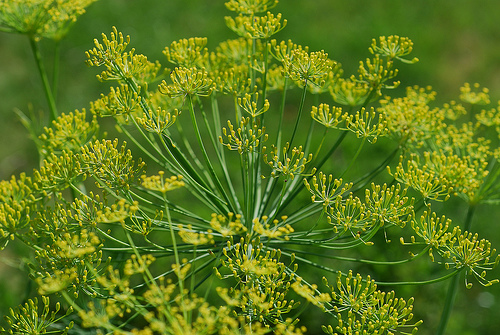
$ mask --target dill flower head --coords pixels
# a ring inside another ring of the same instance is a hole
[[[159,171],[157,175],[149,176],[149,177],[145,175],[141,176],[142,180],[142,186],[149,190],[158,191],[162,193],[166,193],[167,192],[184,186],[185,185],[182,179],[182,175],[176,176],[172,176],[168,178],[164,178],[164,171]]]
[[[169,62],[177,66],[190,68],[191,67],[196,67],[200,68],[207,65],[208,55],[208,51],[206,47],[207,42],[207,38],[190,38],[188,39],[181,39],[181,40],[172,42],[170,47],[166,47],[163,52],[163,53],[167,58]]]
[[[276,6],[279,0],[231,0],[225,3],[226,6],[229,10],[237,12],[248,15],[256,14],[266,12]]]
[[[333,106],[330,112],[330,105],[322,103],[317,107],[312,105],[311,117],[317,122],[328,128],[340,128],[339,124],[343,123],[347,119],[349,115],[348,113],[343,113],[342,108]]]
[[[291,51],[290,54],[283,58],[283,65],[288,76],[293,80],[303,83],[305,83],[316,80],[325,80],[332,69],[334,62],[328,58],[328,54],[322,50],[317,52],[309,52],[303,49],[298,48]]]
[[[241,37],[253,39],[267,39],[279,32],[286,26],[287,20],[285,19],[281,21],[282,16],[279,14],[275,15],[269,12],[264,16],[256,17],[248,16],[241,14],[235,18],[229,17],[225,18],[227,26]]]
[[[179,235],[185,243],[194,245],[213,244],[213,237],[210,230],[206,232],[199,232],[193,229],[192,224],[185,227],[183,225],[179,225]]]
[[[236,235],[239,235],[247,231],[247,228],[242,224],[241,219],[241,214],[236,214],[229,212],[227,216],[214,214],[213,212],[210,223],[210,226],[224,237],[224,238],[229,237]]]
[[[291,149],[291,151],[288,143],[282,148],[281,155],[277,147],[272,146],[270,155],[271,159],[268,158],[267,154],[264,154],[263,158],[265,163],[272,168],[271,177],[275,178],[283,176],[287,179],[293,180],[297,176],[310,175],[304,171],[306,171],[306,165],[312,160],[313,156],[312,154],[306,155],[301,146]],[[315,173],[315,169],[314,167],[310,173],[311,175]],[[264,147],[262,152],[266,152],[266,147]],[[282,159],[279,158],[282,154]]]
[[[474,105],[488,105],[490,102],[489,92],[488,88],[484,88],[480,89],[480,84],[476,83],[471,87],[470,83],[465,83],[463,87],[460,88],[461,93],[459,98],[464,102]]]
[[[171,97],[183,97],[196,95],[201,96],[209,96],[214,89],[213,80],[209,78],[207,71],[203,68],[199,69],[194,67],[190,68],[180,67],[176,67],[172,72],[170,76],[173,83],[169,85],[165,80],[159,85],[160,92]]]
[[[369,50],[372,54],[376,54],[387,57],[390,59],[397,59],[405,63],[412,64],[418,62],[418,58],[414,58],[410,60],[403,58],[411,53],[413,49],[413,43],[410,39],[406,37],[401,37],[396,35],[392,35],[387,37],[383,36],[379,37],[378,44],[376,39],[372,39],[372,44]]]
[[[7,329],[0,327],[0,331],[10,334],[46,334],[55,333],[58,327],[57,325],[61,319],[73,312],[73,307],[69,307],[64,313],[61,309],[61,305],[58,301],[51,312],[52,305],[48,296],[41,296],[43,307],[39,304],[37,297],[30,299],[23,305],[10,309],[10,315],[4,317],[8,325]],[[57,332],[63,335],[67,334],[69,330],[73,328],[73,321],[70,324],[62,329],[58,328]]]
[[[97,0],[73,0],[67,1],[55,0],[2,0],[0,3],[0,30],[24,34],[32,37],[36,39],[47,38],[59,40],[65,36],[72,24],[74,24],[79,16],[85,13],[85,8]]]

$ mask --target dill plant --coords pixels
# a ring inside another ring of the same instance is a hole
[[[367,60],[361,61],[357,75],[345,76],[341,66],[324,51],[312,51],[291,41],[277,41],[274,35],[286,27],[286,18],[272,12],[277,0],[228,1],[225,6],[234,13],[224,20],[237,37],[208,50],[205,36],[171,42],[163,51],[171,70],[135,51],[129,38],[115,29],[94,41],[94,47],[87,52],[88,65],[102,69],[96,78],[116,85],[85,109],[58,115],[44,71],[40,68],[53,120],[36,139],[42,163],[31,175],[22,174],[0,183],[0,228],[2,247],[15,240],[31,248],[30,273],[44,306],[41,312],[36,298],[10,311],[4,331],[14,334],[81,333],[86,327],[97,333],[136,334],[228,334],[253,333],[301,334],[307,331],[298,318],[309,304],[327,316],[323,331],[329,334],[415,334],[422,321],[413,320],[413,298],[403,299],[379,286],[418,285],[450,280],[450,292],[445,300],[440,332],[444,331],[459,278],[465,278],[466,288],[472,285],[471,277],[486,287],[498,281],[487,276],[500,260],[490,242],[471,232],[472,219],[478,204],[498,204],[500,108],[477,109],[490,103],[487,89],[464,84],[459,100],[437,108],[431,105],[436,93],[429,88],[409,87],[404,97],[390,97],[389,90],[397,86],[397,63],[417,63],[410,55],[414,44],[406,37],[390,36],[373,39]],[[73,4],[76,14],[91,2],[3,1],[1,22],[3,29],[28,34],[36,55],[36,40],[42,37],[57,38],[76,17],[67,14],[61,25],[56,14],[25,27],[14,19],[22,13],[62,13],[65,4]],[[443,269],[434,277],[381,283],[368,274],[354,273],[351,264],[398,266],[425,257]],[[431,208],[453,196],[461,198],[469,208],[463,228]],[[392,235],[401,241],[400,256],[369,254],[374,243],[388,242]],[[112,116],[120,134],[111,139],[100,129],[99,120]],[[378,145],[384,139],[385,155],[365,158],[365,147]],[[298,106],[287,104],[288,96],[298,96]],[[491,139],[480,135],[490,130]],[[51,306],[49,298],[61,301]],[[24,117],[27,127],[33,122]]]

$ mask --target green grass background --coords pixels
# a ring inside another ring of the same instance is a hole
[[[283,13],[289,24],[278,36],[278,40],[292,38],[295,43],[309,46],[311,50],[325,50],[335,60],[339,61],[347,74],[355,72],[359,61],[369,56],[368,49],[372,38],[394,34],[411,38],[414,43],[414,55],[421,61],[413,66],[400,65],[401,88],[411,85],[432,86],[438,93],[438,101],[457,99],[459,89],[464,82],[477,82],[490,89],[493,102],[500,98],[500,4],[497,0],[469,1],[435,1],[427,0],[407,1],[385,0],[361,1],[303,0],[282,0],[273,11]],[[214,48],[219,42],[235,36],[224,26],[223,16],[232,14],[224,8],[224,1],[190,0],[101,0],[91,6],[75,25],[62,45],[60,87],[57,99],[60,113],[88,107],[90,101],[95,100],[101,92],[106,92],[105,85],[95,80],[96,70],[86,68],[84,51],[93,47],[93,39],[110,32],[113,25],[132,38],[131,45],[152,60],[158,60],[166,66],[166,61],[161,51],[174,40],[191,37],[209,37],[209,47]],[[36,151],[27,133],[13,112],[16,107],[26,113],[30,108],[36,113],[47,108],[28,41],[25,36],[0,33],[0,180],[23,171],[29,171],[37,165]],[[461,286],[447,334],[481,335],[499,333],[500,285],[484,289],[477,283],[470,291]],[[434,285],[401,290],[403,297],[416,296],[415,307],[416,318],[424,318],[421,334],[432,334],[439,317],[446,285]],[[20,271],[15,270],[17,249],[11,247],[0,254],[0,314],[4,314],[9,306],[17,305],[25,287]],[[490,239],[495,246],[500,246],[499,212],[497,208],[481,207],[472,226],[480,235]],[[443,205],[455,220],[464,219],[463,204],[458,201],[451,201]],[[52,42],[43,40],[42,47],[46,55],[46,64],[50,71]],[[410,275],[418,273],[419,267],[400,270]],[[382,275],[387,277],[389,270],[380,269]],[[492,275],[500,276],[498,268]]]

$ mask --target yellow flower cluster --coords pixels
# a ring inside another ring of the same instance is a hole
[[[56,40],[60,40],[65,36],[69,29],[76,21],[78,17],[84,13],[86,8],[97,0],[72,0],[68,1],[60,0],[2,0],[0,3],[0,30],[25,34],[35,39],[48,38]]]

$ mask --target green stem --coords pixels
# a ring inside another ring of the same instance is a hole
[[[320,163],[315,164],[315,167],[319,170],[327,161],[333,154],[343,141],[346,136],[348,133],[348,131],[347,130],[343,130],[341,134],[339,136],[337,140],[334,144],[329,150],[325,156],[318,162]]]
[[[423,281],[419,281],[399,282],[381,282],[375,281],[376,284],[381,286],[386,285],[393,286],[414,285],[426,285],[436,283],[450,278],[454,278],[451,280],[456,281],[459,277],[458,275],[461,271],[461,269],[457,269],[451,273],[442,277],[437,278]]]
[[[207,165],[209,172],[217,189],[219,190],[221,195],[225,202],[220,204],[225,208],[222,214],[230,212],[234,212],[232,205],[229,198],[222,185],[213,167],[210,159],[207,152],[203,141],[201,135],[196,119],[194,110],[194,106],[193,97],[188,95],[189,101],[189,109],[192,122],[195,134],[197,140],[203,156]]]
[[[196,264],[194,260],[196,260],[197,254],[197,247],[198,246],[194,245],[193,252],[192,272],[192,274],[190,280],[190,292],[193,293],[195,288],[195,275],[197,270],[196,269]]]
[[[452,311],[455,300],[459,281],[458,270],[457,270],[455,275],[450,282],[447,293],[439,325],[435,335],[443,335],[446,329],[447,324]],[[470,231],[472,220],[475,210],[475,205],[469,205],[464,227],[465,231]]]
[[[349,165],[340,176],[341,179],[352,167],[356,161],[363,147],[366,140],[366,138],[363,138],[362,141],[359,146],[357,151],[356,152]]]
[[[224,174],[225,180],[228,187],[231,195],[233,199],[235,210],[236,208],[237,213],[242,213],[242,209],[237,195],[230,175],[228,170],[229,166],[227,163],[225,155],[224,146],[220,143],[214,143],[214,147],[218,156],[222,170]],[[222,135],[221,128],[222,123],[221,122],[219,109],[217,101],[213,93],[211,97],[212,108],[212,112],[216,134],[215,135],[215,139],[219,139]]]
[[[400,260],[390,261],[382,261],[372,260],[360,258],[354,258],[322,253],[303,250],[298,249],[293,251],[295,254],[299,254],[325,258],[332,259],[349,262],[354,262],[363,264],[380,265],[398,265],[408,263],[413,261],[419,258],[427,253],[431,246],[432,245],[428,245],[416,254],[412,254],[410,258]],[[288,249],[286,248],[282,248],[282,251]]]
[[[33,36],[29,37],[30,44],[36,63],[38,71],[41,77],[42,82],[45,94],[50,110],[50,121],[57,119],[58,114],[53,93],[49,83],[46,70],[44,65],[39,47],[37,42]]]
[[[182,276],[181,264],[177,245],[175,233],[174,233],[172,221],[168,204],[166,195],[167,194],[163,193],[163,197],[165,205],[165,210],[172,240],[172,249],[173,247],[175,261],[178,268],[177,267],[178,282],[181,299],[181,306],[184,305],[184,282]],[[186,321],[187,319],[187,311],[183,309],[183,316]]]
[[[307,81],[305,81],[301,99],[299,107],[298,113],[294,127],[294,129],[291,137],[289,143],[288,151],[291,150],[293,141],[299,125],[303,109],[306,95],[307,91]]]
[[[61,47],[61,43],[60,39],[55,41],[54,54],[53,68],[52,75],[52,93],[55,101],[57,98],[58,83],[59,77],[60,54]]]
[[[262,102],[261,109],[264,105],[267,93],[267,83],[268,63],[268,39],[265,39],[264,44],[265,45],[264,52],[264,72],[262,78],[263,83],[262,84]],[[263,118],[264,114],[263,116],[262,114],[262,120]]]
[[[229,190],[230,197],[228,194],[225,198],[229,205],[232,211],[236,211],[239,213],[241,209],[235,190],[228,171],[226,161],[224,155],[224,148],[221,143],[216,140],[221,136],[219,125],[220,127],[220,118],[217,116],[218,112],[217,100],[213,97],[212,104],[212,113],[214,116],[214,128],[216,131],[215,137],[211,128],[206,114],[202,107],[203,106],[201,102],[197,96],[198,103],[200,107],[202,117],[204,121],[205,127],[207,130],[214,149],[219,162],[219,166],[220,166],[223,172],[224,181],[226,186]]]
[[[224,200],[217,196],[217,195],[210,191],[210,186],[201,177],[198,172],[190,163],[179,149],[174,143],[170,137],[163,133],[162,142],[165,149],[173,161],[179,167],[181,175],[191,182],[189,183],[200,196],[204,196],[211,203],[210,207],[214,210],[223,213],[227,212]]]
[[[286,102],[287,88],[286,90],[288,78],[286,76],[284,79],[284,85],[282,97],[280,105],[280,109],[278,126],[276,142],[276,147],[277,145],[278,151],[282,146],[282,141],[281,143],[282,135],[283,123],[285,108]]]
[[[303,180],[299,174],[294,179],[290,181],[285,194],[282,194],[279,200],[280,206],[282,205],[281,210],[288,206],[303,188],[298,185],[303,185]],[[305,144],[304,152],[307,153],[309,150],[310,145],[313,133],[314,121],[311,117],[310,121],[310,125],[307,138]],[[276,209],[272,213],[271,217],[275,217],[278,213],[279,206],[273,205],[272,207]],[[303,175],[305,175],[312,170],[309,168],[310,164],[308,162],[307,167]]]
[[[392,160],[399,150],[400,149],[399,147],[394,150],[389,155],[383,162],[379,164],[379,166],[352,182],[354,187],[350,191],[354,193],[364,188],[369,182],[374,177],[387,168],[388,165]]]
[[[443,310],[438,328],[436,332],[437,335],[441,335],[444,334],[454,304],[459,280],[459,276],[455,275],[450,282],[447,293]]]
[[[318,164],[315,164],[315,167],[318,171],[328,159],[340,145],[349,131],[345,130],[341,134],[335,143],[330,149],[329,151],[322,159]],[[283,203],[283,208],[287,206],[288,205],[290,200],[295,198],[297,195],[302,189],[300,188],[296,188],[293,194],[292,193],[290,197],[287,197],[287,200]],[[313,176],[314,175],[311,175],[306,178],[309,181]]]
[[[284,80],[282,99],[281,101],[278,126],[276,141],[276,145],[277,151],[276,153],[279,157],[281,153],[282,143],[281,144],[284,114],[286,102],[286,95],[287,77],[285,77]],[[260,203],[259,213],[263,213],[275,188],[277,180],[276,178],[270,178],[267,184]]]
[[[319,156],[319,154],[323,146],[326,136],[328,132],[328,128],[326,126],[321,140],[321,141],[318,146],[316,152],[314,154],[313,158],[313,162],[315,162]]]

